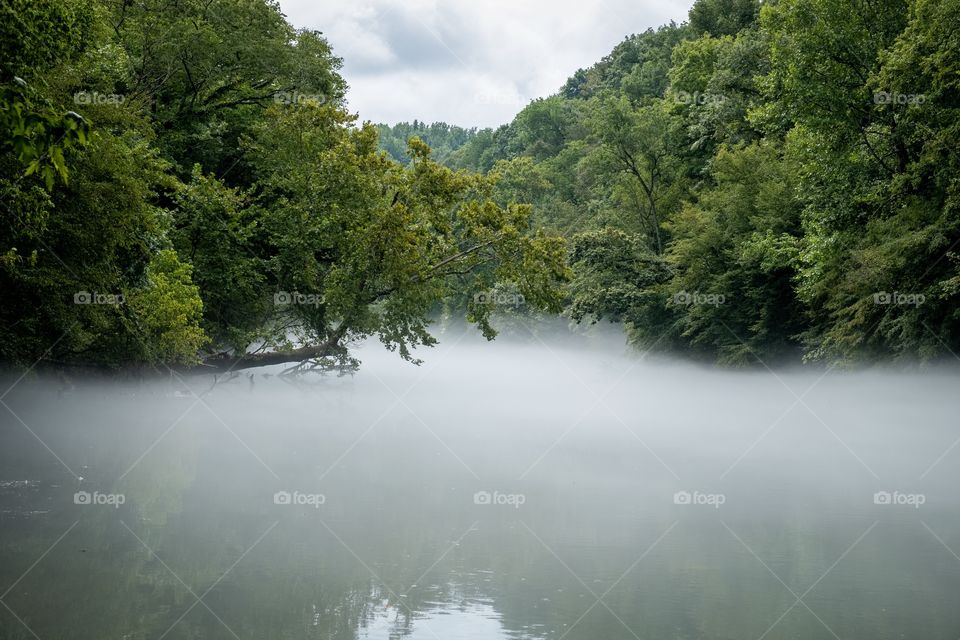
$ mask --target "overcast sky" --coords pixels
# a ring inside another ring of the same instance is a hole
[[[342,73],[349,84],[349,107],[364,120],[391,123],[416,119],[429,122],[440,121],[463,126],[495,126],[509,122],[530,99],[555,93],[578,68],[589,66],[608,53],[623,37],[671,21],[682,22],[693,0],[279,0],[292,25],[321,30],[333,45],[334,53],[345,61]]]

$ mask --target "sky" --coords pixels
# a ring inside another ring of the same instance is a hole
[[[554,94],[577,69],[593,65],[626,36],[673,21],[683,22],[693,0],[280,0],[281,7],[293,26],[321,30],[344,62],[342,73],[349,85],[348,106],[364,120],[393,124],[402,121],[441,121],[462,126],[494,127],[506,123],[533,98]]]

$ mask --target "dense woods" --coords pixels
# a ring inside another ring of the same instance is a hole
[[[434,342],[426,327],[441,301],[453,295],[468,300],[497,286],[515,288],[531,307],[558,313],[568,272],[563,241],[532,229],[529,206],[493,202],[491,179],[435,164],[425,143],[411,141],[408,162],[396,163],[378,149],[378,129],[346,112],[339,61],[319,32],[291,29],[275,3],[256,0],[109,2],[97,0],[17,0],[3,4],[3,89],[1,106],[3,222],[0,231],[0,286],[4,292],[0,359],[28,365],[38,360],[102,366],[203,364],[224,368],[290,361],[350,366],[347,342],[373,335],[408,359],[412,346]],[[488,306],[463,304],[471,320],[491,334]]]
[[[697,0],[683,26],[673,24],[628,37],[592,68],[578,70],[556,95],[531,102],[508,126],[480,131],[450,156],[449,164],[498,176],[497,198],[533,203],[536,222],[570,239],[574,280],[567,292],[567,311],[576,320],[625,321],[631,338],[640,348],[677,349],[696,357],[736,364],[783,358],[848,362],[895,359],[924,361],[960,350],[960,217],[958,147],[960,140],[960,55],[955,30],[960,21],[960,3],[953,0],[863,2],[856,0]]]
[[[104,366],[145,365],[239,367],[281,361],[350,365],[349,341],[374,335],[409,359],[411,346],[433,343],[428,324],[444,310],[458,310],[490,336],[498,295],[524,300],[524,312],[564,313],[575,322],[622,321],[635,345],[730,364],[802,359],[847,362],[899,359],[925,361],[960,351],[960,53],[958,0],[697,0],[687,22],[629,36],[593,67],[577,71],[555,95],[533,101],[506,126],[481,130],[418,122],[375,126],[346,111],[340,64],[321,33],[292,29],[275,4],[257,0],[108,2],[101,0],[7,0],[2,9],[0,286],[4,293],[0,358],[7,363],[55,362]]]
[[[477,132],[476,128],[467,129],[444,123],[436,123],[428,124],[415,120],[411,123],[404,122],[393,125],[382,124],[378,125],[380,147],[398,162],[405,163],[409,160],[407,144],[412,137],[418,137],[431,148],[431,158],[438,162],[449,164],[450,155],[465,145]]]

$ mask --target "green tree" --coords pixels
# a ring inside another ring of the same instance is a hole
[[[755,143],[745,147],[722,147],[710,165],[715,186],[700,193],[697,204],[688,204],[671,225],[674,237],[667,256],[674,274],[669,286],[670,304],[682,313],[681,331],[692,347],[728,364],[745,364],[798,356],[798,334],[804,329],[806,314],[793,289],[800,234],[800,206],[796,198],[796,167],[782,157],[781,150],[771,143]]]
[[[755,22],[759,11],[760,3],[756,0],[697,0],[689,11],[689,25],[695,35],[708,34],[715,37],[734,35]]]
[[[678,313],[668,307],[665,285],[671,278],[671,270],[666,261],[651,250],[643,237],[609,227],[601,230],[580,233],[574,236],[570,261],[576,275],[570,287],[569,314],[574,321],[595,323],[604,320],[624,323],[632,342],[644,348],[667,349],[678,345],[679,332],[675,329]]]
[[[591,120],[593,130],[601,145],[597,161],[606,163],[615,179],[613,186],[620,200],[631,210],[639,228],[647,239],[650,249],[658,255],[662,255],[667,241],[663,225],[667,216],[678,206],[685,188],[682,167],[677,155],[679,121],[670,114],[662,100],[635,109],[624,96],[619,99],[609,99],[600,103]]]
[[[353,118],[334,105],[274,107],[247,148],[254,166],[258,167],[262,192],[255,205],[263,212],[263,245],[276,303],[276,321],[295,330],[297,341],[276,343],[278,354],[241,356],[238,366],[328,356],[347,358],[343,345],[349,339],[375,335],[388,347],[409,360],[413,346],[435,342],[428,330],[431,312],[442,299],[458,292],[479,293],[504,282],[514,285],[532,307],[558,311],[562,300],[558,287],[567,277],[563,242],[530,229],[530,208],[517,205],[499,206],[490,199],[492,183],[487,179],[448,169],[431,160],[429,147],[414,137],[410,144],[411,163],[404,168],[378,150],[376,128],[369,124],[353,129]],[[472,303],[468,316],[491,338],[490,307]]]

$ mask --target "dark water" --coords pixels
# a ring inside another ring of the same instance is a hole
[[[241,638],[588,639],[960,638],[960,451],[956,370],[920,373],[722,372],[663,362],[639,362],[608,342],[586,345],[568,338],[486,344],[452,329],[419,369],[372,345],[361,350],[364,366],[354,378],[283,378],[260,371],[214,384],[210,377],[135,383],[24,379],[2,398],[0,424],[0,638],[79,639]]]

